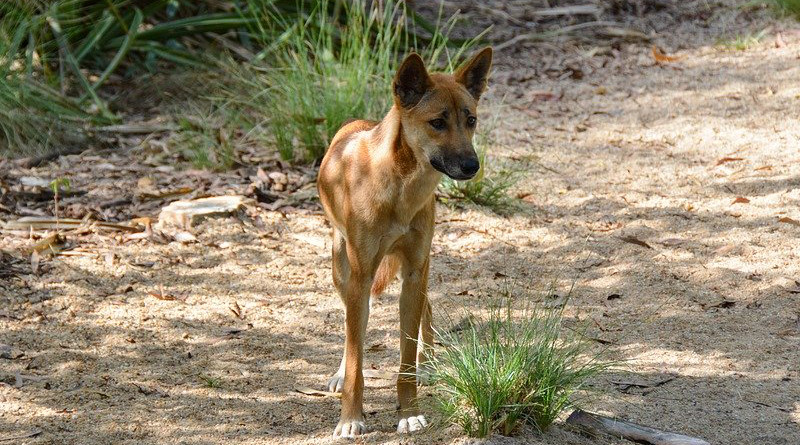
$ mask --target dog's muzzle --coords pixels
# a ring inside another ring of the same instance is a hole
[[[481,167],[478,159],[474,154],[470,156],[466,156],[445,158],[435,157],[429,160],[434,169],[442,173],[455,180],[468,180],[474,177]]]

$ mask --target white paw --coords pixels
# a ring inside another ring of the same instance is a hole
[[[327,391],[332,392],[340,393],[342,390],[344,382],[344,374],[335,373],[329,380],[327,384]]]
[[[333,434],[334,438],[351,438],[351,439],[366,433],[367,429],[365,422],[360,420],[346,421],[342,420],[337,425]]]
[[[405,418],[399,419],[397,431],[399,433],[409,433],[417,431],[427,427],[428,423],[423,415],[418,415]]]

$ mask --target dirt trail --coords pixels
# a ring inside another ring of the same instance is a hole
[[[499,56],[495,83],[486,104],[497,117],[495,163],[526,173],[514,193],[524,196],[521,210],[505,218],[479,208],[458,211],[439,206],[430,295],[444,314],[477,307],[507,279],[538,282],[555,279],[562,294],[574,282],[569,318],[591,323],[590,335],[603,340],[629,370],[596,383],[604,394],[587,408],[655,427],[703,437],[715,444],[798,444],[800,436],[800,241],[800,164],[800,37],[787,32],[779,49],[771,36],[743,52],[714,46],[705,29],[682,26],[666,40],[684,42],[703,34],[696,47],[673,46],[682,60],[656,65],[647,45],[632,46],[579,80],[520,75],[524,51]],[[107,237],[95,251],[112,251],[116,258],[71,256],[45,262],[47,273],[6,279],[0,285],[0,343],[13,346],[12,359],[0,359],[0,438],[42,430],[40,434],[11,443],[52,444],[151,443],[209,444],[326,443],[338,416],[338,399],[309,397],[292,391],[297,385],[321,389],[339,362],[343,313],[330,281],[330,232],[319,209],[282,213],[253,208],[246,217],[213,220],[198,227],[199,244],[124,242]],[[395,435],[393,382],[369,378],[365,401],[371,432],[362,443],[462,443],[455,429],[438,429],[406,439]],[[397,364],[397,284],[375,304],[370,321],[367,367],[393,372]],[[11,169],[10,176],[57,177],[84,158],[70,156],[38,169]],[[579,444],[596,442],[557,427],[545,436],[528,435],[524,443]],[[29,243],[21,237],[0,239],[0,248],[17,251]],[[160,290],[179,299],[168,301],[154,297]],[[136,153],[117,153],[127,161],[135,165]],[[76,178],[73,187],[91,184],[91,178]],[[502,437],[497,443],[523,443]]]

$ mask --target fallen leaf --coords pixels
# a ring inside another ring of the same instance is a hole
[[[652,48],[652,53],[653,57],[657,63],[667,63],[674,62],[680,60],[686,56],[669,56],[663,53],[655,44]]]
[[[641,246],[649,249],[653,248],[647,243],[633,236],[621,236],[623,237],[619,237],[619,239],[625,242]]]
[[[770,165],[766,165],[753,169],[756,171],[767,170],[771,170],[773,167]]]
[[[749,203],[750,201],[748,198],[739,196],[740,197],[736,197],[732,204],[743,203]]]
[[[184,244],[193,243],[198,241],[196,237],[192,234],[188,232],[184,231],[180,231],[173,235],[174,240]]]
[[[782,217],[778,219],[778,222],[783,223],[791,224],[800,227],[800,221],[798,221],[788,217]]]
[[[39,267],[40,261],[40,257],[39,253],[35,250],[31,253],[30,260],[31,268],[33,275],[37,274]]]
[[[548,91],[539,90],[535,90],[530,93],[531,100],[532,102],[543,101],[555,101],[559,99],[559,96],[553,93]]]
[[[233,305],[228,309],[236,316],[236,317],[240,319],[244,319],[243,312],[237,301],[234,301]]]
[[[342,393],[337,393],[333,392],[317,390],[311,388],[305,387],[294,387],[295,391],[305,395],[325,397],[333,397],[340,398]]]
[[[177,300],[177,298],[171,295],[152,292],[148,292],[148,294],[160,300],[167,301],[172,301]]]
[[[173,301],[178,299],[174,296],[167,294],[164,293],[163,285],[159,285],[159,291],[158,293],[154,292],[148,292],[148,294],[160,300],[167,301]]]
[[[744,160],[744,158],[734,157],[724,157],[718,160],[717,159],[716,166],[717,166],[730,162],[740,161]]]
[[[363,378],[377,379],[394,380],[397,378],[397,374],[393,372],[371,369],[363,369]]]
[[[736,302],[732,300],[723,299],[719,301],[705,304],[701,304],[704,310],[715,308],[721,308],[725,309],[727,308],[731,308],[735,306]]]
[[[775,40],[775,47],[778,48],[782,48],[786,47],[786,44],[782,37],[782,35],[779,31],[776,35]]]
[[[375,352],[387,350],[389,348],[383,343],[375,343],[373,344],[367,348],[367,351],[371,352]]]

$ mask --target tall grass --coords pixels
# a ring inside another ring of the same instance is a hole
[[[107,99],[102,97],[101,88],[114,73],[124,72],[128,68],[154,67],[159,59],[173,64],[197,64],[203,59],[185,46],[180,39],[189,36],[202,40],[206,33],[217,33],[247,26],[251,19],[234,12],[199,12],[204,9],[189,2],[169,0],[138,2],[127,0],[5,0],[0,3],[0,149],[3,154],[32,153],[51,150],[67,144],[84,143],[92,135],[91,126],[119,121],[119,116],[110,111]]]
[[[453,51],[447,36],[455,21],[438,22],[433,34],[423,43],[411,34],[404,2],[389,1],[368,3],[363,0],[349,2],[320,0],[300,21],[289,22],[292,18],[273,8],[251,0],[249,11],[257,11],[259,26],[276,27],[284,30],[277,39],[261,43],[265,49],[256,56],[255,64],[245,71],[235,66],[238,81],[228,87],[230,101],[247,109],[254,125],[261,123],[259,119],[267,120],[279,152],[286,159],[314,160],[322,157],[330,140],[342,123],[352,118],[381,119],[393,102],[390,86],[400,56],[410,49],[417,49],[432,67],[438,68],[441,61],[450,70],[466,49],[474,45],[475,40],[467,41]],[[252,35],[276,35],[273,28]],[[258,64],[260,60],[266,61],[269,65]]]
[[[773,0],[779,9],[782,13],[793,17],[798,20],[800,20],[800,0]]]
[[[539,431],[547,429],[560,414],[575,402],[575,397],[584,387],[587,381],[610,367],[610,362],[603,360],[600,354],[591,350],[589,344],[579,336],[562,328],[563,309],[549,309],[528,304],[517,307],[510,291],[488,310],[488,315],[475,321],[459,332],[438,331],[439,340],[445,345],[432,362],[432,378],[437,409],[449,422],[459,425],[469,436],[484,437],[496,432],[506,435],[514,434],[525,424]]]

